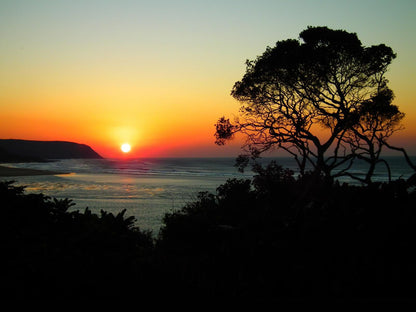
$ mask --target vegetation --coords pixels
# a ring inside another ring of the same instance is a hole
[[[294,178],[293,173],[272,162],[266,169],[258,165],[256,176],[251,180],[232,179],[219,186],[215,194],[204,192],[180,210],[167,213],[159,237],[152,239],[151,233],[139,230],[134,224],[134,219],[125,217],[123,212],[115,216],[102,210],[100,215],[92,214],[87,208],[84,213],[68,210],[72,201],[51,199],[40,194],[24,194],[23,188],[7,183],[0,183],[0,199],[2,203],[2,270],[1,293],[10,298],[135,298],[145,300],[156,296],[163,298],[170,296],[193,298],[212,298],[290,301],[328,300],[347,301],[408,301],[414,299],[415,255],[413,251],[416,235],[416,191],[403,180],[388,183],[368,186],[350,186],[319,180],[313,175]]]
[[[0,187],[2,245],[1,286],[0,293],[6,297],[25,298],[41,298],[100,297],[121,295],[125,290],[119,286],[124,285],[131,275],[141,273],[131,271],[133,267],[137,267],[141,260],[145,260],[151,251],[153,242],[150,233],[141,231],[134,226],[134,218],[124,218],[124,211],[115,216],[102,210],[100,215],[93,214],[87,207],[84,213],[69,210],[73,203],[68,199],[62,200],[52,199],[41,194],[24,194],[24,188],[13,186],[12,182],[1,182]]]
[[[326,27],[309,27],[300,33],[299,41],[291,39],[277,42],[273,48],[267,47],[266,51],[254,61],[247,61],[246,72],[242,80],[235,83],[231,93],[241,104],[240,117],[233,123],[224,117],[220,118],[216,126],[216,143],[222,145],[237,132],[243,133],[247,139],[245,146],[250,154],[255,157],[267,150],[278,148],[285,150],[296,159],[301,175],[305,174],[307,165],[311,165],[317,175],[324,174],[328,179],[343,175],[347,175],[364,183],[371,183],[371,179],[377,164],[389,165],[380,158],[383,147],[391,147],[387,142],[389,137],[396,131],[401,129],[401,121],[405,115],[393,103],[394,96],[385,76],[389,65],[396,56],[390,47],[382,44],[365,48],[355,34],[340,30],[333,30]],[[368,170],[365,178],[357,177],[349,170],[356,159],[365,160],[368,164]]]
[[[243,103],[242,112],[244,119],[234,124],[222,117],[217,125],[217,143],[222,144],[236,132],[247,133],[250,153],[255,158],[264,151],[275,146],[285,149],[295,157],[300,169],[300,176],[272,161],[266,168],[254,163],[255,176],[250,180],[231,179],[218,187],[215,193],[204,192],[180,210],[165,214],[159,236],[154,239],[151,234],[134,226],[134,218],[124,216],[125,211],[115,215],[102,211],[98,216],[87,209],[82,213],[70,209],[72,201],[52,199],[41,194],[24,194],[24,188],[15,186],[10,182],[0,183],[2,258],[1,293],[9,298],[137,298],[142,301],[156,295],[162,300],[172,296],[186,300],[198,298],[212,298],[267,301],[353,301],[362,302],[411,301],[415,300],[416,255],[413,251],[416,241],[416,175],[409,179],[377,183],[371,182],[374,166],[380,162],[380,151],[385,146],[402,151],[411,166],[415,169],[404,149],[388,145],[387,140],[399,127],[403,114],[392,103],[393,95],[384,77],[387,67],[395,56],[390,48],[383,45],[366,48],[362,46],[355,34],[319,27],[308,29],[301,33],[302,42],[291,40],[279,42],[255,61],[247,63],[247,74],[234,87],[232,94]],[[348,169],[356,159],[364,159],[370,165],[362,187],[334,182],[334,169],[347,165],[338,173],[353,176]],[[315,125],[325,128],[328,135],[323,142],[315,132]],[[241,169],[248,164],[248,157],[239,157],[238,162]],[[313,165],[313,172],[306,171],[307,162]]]
[[[273,163],[266,168],[257,168],[258,173],[253,180],[231,180],[218,188],[216,194],[202,193],[197,201],[189,204],[180,211],[165,216],[159,247],[173,258],[180,256],[187,260],[179,272],[187,272],[197,288],[202,288],[204,292],[244,298],[271,299],[282,301],[335,300],[358,301],[413,300],[415,287],[411,284],[416,275],[413,263],[416,259],[412,251],[416,236],[415,191],[411,191],[407,183],[401,180],[389,183],[369,186],[350,186],[319,180],[312,174],[295,179],[290,172]]]

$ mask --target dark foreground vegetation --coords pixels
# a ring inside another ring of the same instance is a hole
[[[124,217],[124,212],[116,215],[102,211],[100,215],[94,214],[87,209],[83,213],[69,209],[72,201],[51,199],[41,194],[25,194],[24,189],[9,183],[0,183],[2,247],[1,294],[9,298],[69,299],[73,298],[145,300],[156,297],[162,299],[171,296],[184,299],[205,297],[248,300],[304,301],[409,301],[415,299],[416,255],[414,251],[416,240],[416,194],[410,182],[401,180],[385,184],[373,184],[363,187],[330,183],[308,175],[296,180],[291,173],[272,162],[267,168],[256,167],[257,175],[251,180],[231,180],[218,187],[216,194],[200,193],[197,200],[186,205],[182,210],[166,214],[163,226],[157,239],[153,239],[151,233],[135,228],[133,217]]]

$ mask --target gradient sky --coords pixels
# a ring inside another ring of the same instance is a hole
[[[382,43],[392,47],[397,54],[387,75],[396,97],[395,102],[405,114],[405,130],[395,134],[391,142],[407,148],[411,153],[416,154],[416,35],[416,1],[412,0],[284,1],[231,1],[227,0],[191,1],[95,1],[39,1],[0,0],[0,138],[43,140],[64,140],[88,144],[104,157],[119,157],[121,143],[129,142],[132,146],[131,156],[237,156],[238,141],[223,148],[214,145],[214,124],[223,114],[231,117],[238,112],[239,103],[229,95],[233,84],[242,78],[245,71],[245,59],[253,59],[280,40],[295,38],[308,26],[323,26],[355,32],[365,46]]]

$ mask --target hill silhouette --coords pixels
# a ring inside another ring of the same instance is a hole
[[[39,161],[53,159],[76,159],[81,158],[98,159],[103,158],[88,145],[71,142],[61,141],[35,141],[27,140],[5,139],[0,139],[0,161],[5,161],[9,162],[16,161]]]

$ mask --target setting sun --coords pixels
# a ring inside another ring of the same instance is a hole
[[[121,146],[121,150],[125,153],[126,153],[130,152],[131,148],[130,144],[124,143],[126,144],[122,144]]]

